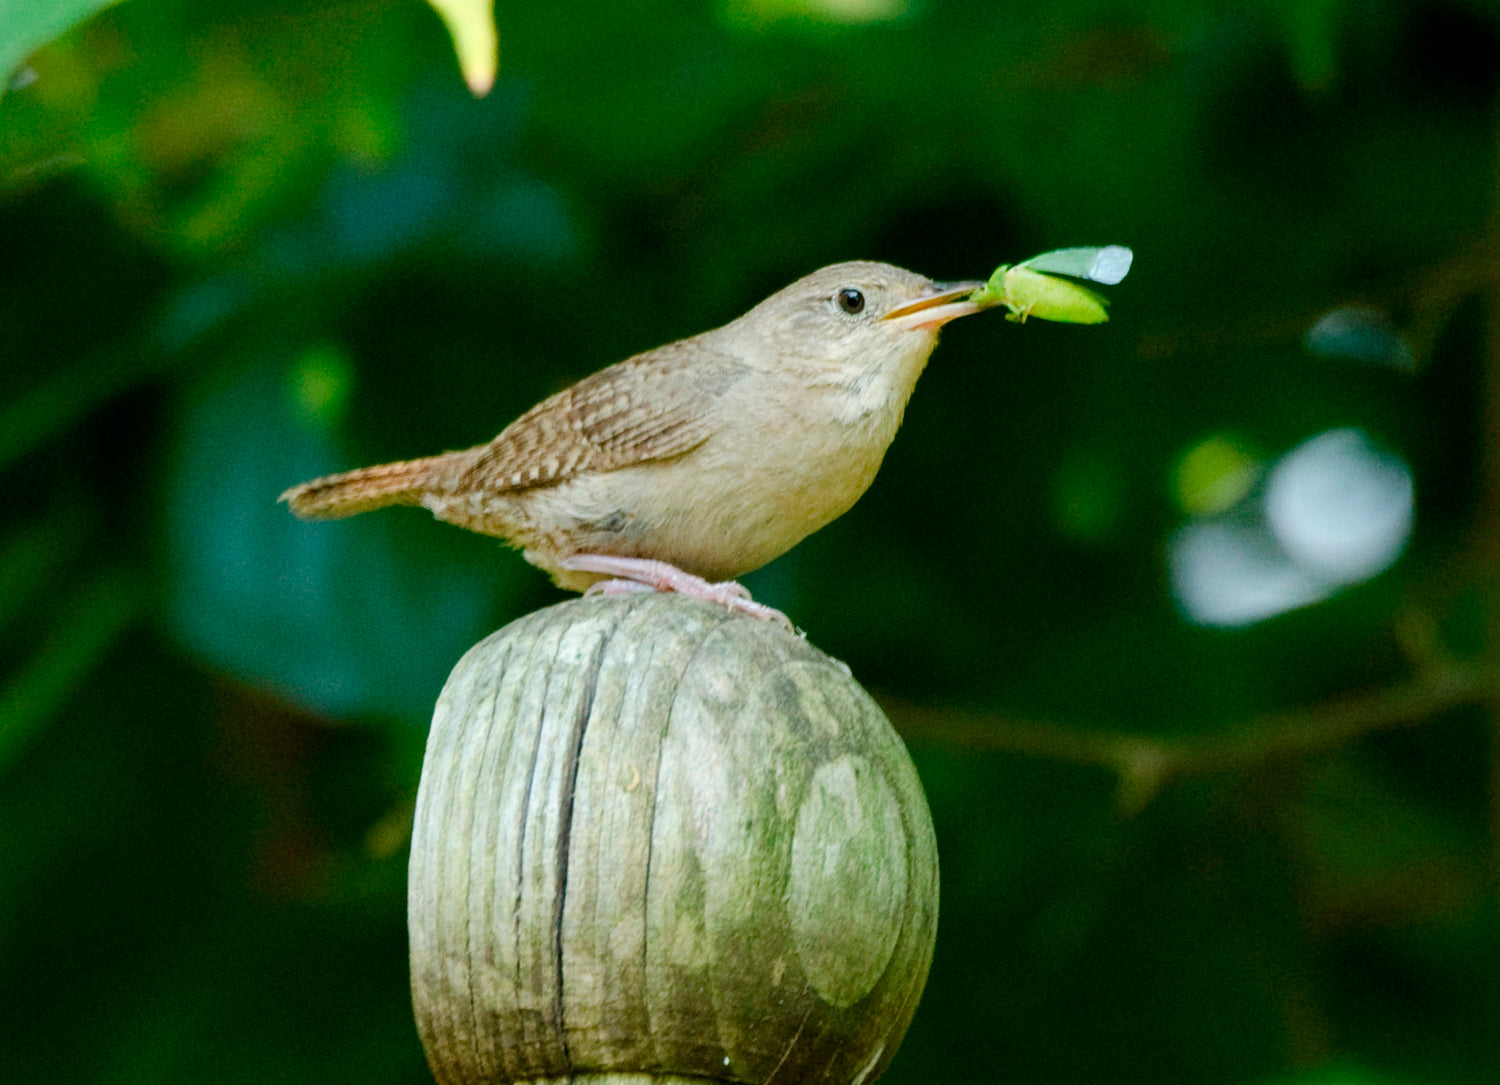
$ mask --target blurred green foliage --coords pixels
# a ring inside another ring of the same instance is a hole
[[[469,98],[436,15],[399,0],[130,0],[32,54],[0,102],[0,479],[0,965],[5,1081],[428,1081],[405,993],[404,850],[427,713],[448,668],[485,631],[559,595],[513,553],[410,512],[317,526],[292,521],[275,495],[315,473],[479,443],[545,394],[610,361],[723,321],[821,263],[870,257],[957,279],[1054,247],[1121,242],[1138,257],[1102,329],[970,319],[948,329],[874,488],[851,513],[748,582],[883,697],[916,753],[940,832],[944,906],[929,992],[888,1080],[1346,1085],[1493,1081],[1500,1063],[1500,732],[1500,622],[1500,234],[1495,180],[1500,13],[1482,2],[1239,3],[921,0],[737,0],[500,5],[503,69],[488,99]],[[1266,532],[1283,491],[1310,508],[1344,509],[1356,470],[1409,482],[1417,516],[1388,518],[1396,549],[1357,576],[1287,562],[1316,543]],[[1230,621],[1195,613],[1182,588],[1189,539],[1252,589],[1291,582],[1305,605]],[[1289,452],[1334,431],[1348,471],[1309,496],[1288,483]]]

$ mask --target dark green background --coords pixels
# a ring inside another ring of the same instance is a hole
[[[1500,230],[1495,223],[1500,14],[1484,3],[911,0],[900,19],[841,26],[796,0],[500,4],[501,76],[488,100],[469,99],[436,16],[414,0],[129,0],[34,56],[31,82],[0,100],[0,1079],[33,1082],[420,1082],[428,1080],[405,990],[404,853],[428,710],[450,665],[487,630],[561,596],[513,553],[405,510],[329,526],[296,523],[274,497],[315,473],[479,443],[550,390],[629,353],[715,325],[821,263],[871,257],[956,279],[1065,244],[1129,243],[1138,261],[1103,328],[965,320],[947,330],[879,479],[856,509],[748,582],[883,698],[914,751],[938,824],[945,896],[929,992],[887,1080],[1059,1083],[1480,1083],[1500,1078],[1500,763],[1492,706],[1500,705]],[[1173,602],[1167,568],[1172,533],[1203,514],[1179,465],[1214,437],[1263,468],[1320,431],[1356,426],[1415,478],[1416,531],[1395,566],[1318,604],[1237,629],[1195,626]],[[1303,337],[1325,312],[1370,305],[1390,322],[1365,361],[1309,352]]]

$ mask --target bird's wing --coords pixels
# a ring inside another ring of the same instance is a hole
[[[474,450],[474,458],[456,481],[455,490],[515,490],[550,484],[588,472],[608,471],[638,463],[675,457],[703,443],[714,431],[718,402],[725,391],[750,373],[747,364],[695,342],[676,343],[633,357],[590,376],[547,399],[516,420],[487,445]]]

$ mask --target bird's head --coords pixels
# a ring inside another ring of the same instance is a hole
[[[855,418],[892,406],[900,412],[936,343],[938,330],[949,321],[981,310],[966,297],[982,284],[978,282],[942,283],[886,263],[854,261],[822,267],[766,299],[739,321],[759,365],[816,388],[836,388],[847,392],[841,410]]]

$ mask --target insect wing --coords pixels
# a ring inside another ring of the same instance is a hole
[[[1133,259],[1133,251],[1125,246],[1112,245],[1101,247],[1077,247],[1050,251],[1029,259],[1016,266],[1036,271],[1067,275],[1109,285],[1119,283],[1129,272]]]

